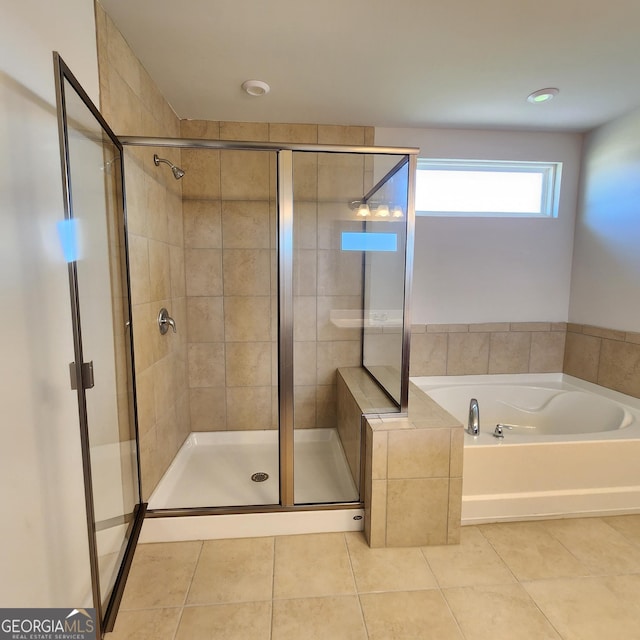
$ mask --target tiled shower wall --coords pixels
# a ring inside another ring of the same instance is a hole
[[[275,152],[182,150],[182,165],[187,173],[183,180],[189,365],[188,369],[191,424],[192,431],[276,428],[278,418],[277,369],[276,156]],[[353,214],[346,204],[366,192],[370,178],[363,158],[310,153],[294,155],[294,330],[295,424],[296,428],[335,427],[335,388],[337,367],[359,365],[361,348],[358,330],[338,328],[330,322],[331,309],[359,309],[361,302],[361,254],[346,255],[339,250],[339,232],[353,223]],[[366,127],[182,121],[181,135],[188,138],[361,145],[372,143],[373,130]]]
[[[143,496],[147,499],[190,430],[261,429],[277,426],[277,287],[275,197],[275,153],[217,152],[126,147],[125,154],[130,259]],[[358,309],[361,295],[361,255],[343,255],[338,246],[340,230],[350,223],[353,215],[345,203],[362,195],[371,185],[371,174],[362,158],[327,156],[311,153],[295,156],[296,237],[294,287],[296,392],[295,396],[296,427],[335,426],[336,368],[360,364],[360,331],[340,328],[329,322],[332,309]],[[312,125],[179,121],[100,4],[96,5],[102,113],[117,134],[261,141],[357,145],[373,145],[373,128]],[[179,332],[160,335],[155,318],[163,305],[176,320]],[[188,171],[182,181],[176,181],[167,167],[153,165],[154,151]]]
[[[189,412],[186,379],[186,314],[181,184],[166,166],[156,167],[153,162],[154,149],[127,147],[125,151],[125,177],[126,181],[131,285],[143,498],[147,499],[189,432]],[[100,85],[101,111],[112,128],[119,135],[179,136],[179,121],[102,7],[96,3],[96,16]],[[160,336],[156,320],[159,311],[164,305],[177,322],[178,332]],[[179,164],[181,155],[175,150],[157,150],[159,154]]]
[[[276,313],[277,269],[275,258],[274,176],[270,169],[272,152],[196,150],[183,149],[182,154],[184,207],[188,341],[188,372],[191,424],[192,431],[223,430],[230,424],[235,429],[264,429],[277,427]],[[215,122],[182,121],[182,137],[218,139],[222,133],[227,139],[260,134],[259,126],[222,124]]]

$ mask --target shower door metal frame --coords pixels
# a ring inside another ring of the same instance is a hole
[[[97,637],[102,638],[103,634],[112,630],[119,607],[146,511],[146,503],[142,502],[138,427],[137,418],[134,353],[130,352],[132,391],[133,431],[135,443],[137,502],[131,514],[124,514],[123,518],[127,525],[125,537],[127,541],[122,560],[107,605],[103,606],[100,582],[97,535],[100,523],[96,522],[91,462],[90,434],[87,407],[86,390],[94,385],[86,378],[94,372],[84,365],[80,305],[80,296],[77,261],[68,261],[68,270],[74,350],[74,362],[70,365],[72,388],[76,391],[79,413],[79,426],[84,485],[85,507],[93,604],[96,611]],[[120,209],[123,215],[125,275],[128,310],[128,328],[131,333],[132,324],[128,242],[126,218],[126,198],[122,157],[123,153],[122,145],[58,52],[53,52],[53,59],[64,209],[66,221],[74,218],[69,151],[65,83],[68,82],[102,129],[119,152],[120,173],[121,179]]]
[[[174,517],[203,515],[331,510],[362,508],[364,504],[364,483],[360,483],[359,501],[309,504],[294,504],[294,463],[293,312],[293,152],[408,156],[409,168],[409,181],[405,262],[404,303],[405,322],[403,327],[401,400],[396,415],[407,415],[409,380],[410,306],[409,297],[413,256],[415,173],[419,149],[412,147],[390,147],[283,143],[133,136],[122,136],[118,138],[124,146],[159,147],[194,149],[270,151],[277,154],[278,214],[278,343],[279,364],[278,368],[280,493],[280,504],[267,505],[191,507],[147,510],[146,517]],[[361,456],[361,475],[364,467],[364,456]],[[364,450],[364,437],[360,445]],[[381,386],[374,376],[370,377]]]
[[[295,506],[294,491],[294,398],[293,343],[294,329],[293,306],[293,151],[284,150],[277,153],[278,207],[278,296],[279,318],[278,324],[279,352],[278,372],[279,380],[278,396],[279,406],[280,506],[285,507]]]

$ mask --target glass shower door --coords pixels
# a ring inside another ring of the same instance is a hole
[[[121,595],[119,585],[125,578],[144,512],[140,504],[138,458],[132,361],[129,283],[127,273],[123,202],[122,148],[63,62],[56,57],[58,100],[66,218],[58,224],[58,229],[69,270],[75,353],[75,362],[70,365],[72,388],[76,389],[78,398],[94,601],[103,632],[110,629]]]
[[[409,220],[409,157],[400,155],[333,151],[316,153],[298,151],[293,153],[292,255],[293,339],[294,504],[345,503],[358,501],[360,496],[362,437],[360,420],[343,394],[339,370],[343,368],[366,369],[400,410],[406,390],[401,383],[407,359],[404,331],[407,254],[407,227]]]
[[[369,215],[363,218],[368,248],[365,259],[364,282],[364,296],[363,365],[399,407],[406,402],[407,389],[402,384],[408,376],[408,347],[405,343],[404,335],[407,257],[407,231],[410,218],[409,203],[409,189],[410,165],[409,158],[405,157],[387,171],[366,196]],[[383,174],[387,169],[386,163],[377,163],[375,174]]]
[[[293,152],[293,399],[294,447],[294,500],[296,504],[343,503],[359,501],[360,463],[360,425],[339,420],[337,405],[338,368],[359,367],[361,363],[362,342],[361,338],[363,251],[345,251],[341,243],[344,233],[360,231],[362,226],[349,207],[349,202],[366,192],[368,158],[364,153]]]

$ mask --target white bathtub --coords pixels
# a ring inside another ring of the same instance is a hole
[[[465,433],[462,518],[463,524],[556,517],[640,513],[640,400],[561,374],[522,374],[512,375],[418,377],[411,380],[467,427],[470,398],[479,400],[481,434],[476,437]],[[504,438],[498,439],[492,435],[497,423],[512,425],[513,429],[503,429]]]

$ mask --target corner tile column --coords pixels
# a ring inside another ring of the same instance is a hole
[[[459,544],[461,518],[463,427],[447,414],[451,425],[445,426],[433,421],[433,426],[427,426],[422,420],[377,418],[366,419],[365,506],[365,534],[370,547],[396,547]]]
[[[364,466],[365,535],[370,547],[397,547],[457,544],[460,538],[462,489],[463,427],[459,422],[416,386],[410,385],[408,417],[400,417],[394,413],[389,401],[366,373],[361,368],[344,368],[338,370],[339,386],[339,414],[343,420],[356,423],[362,415],[365,443]]]

